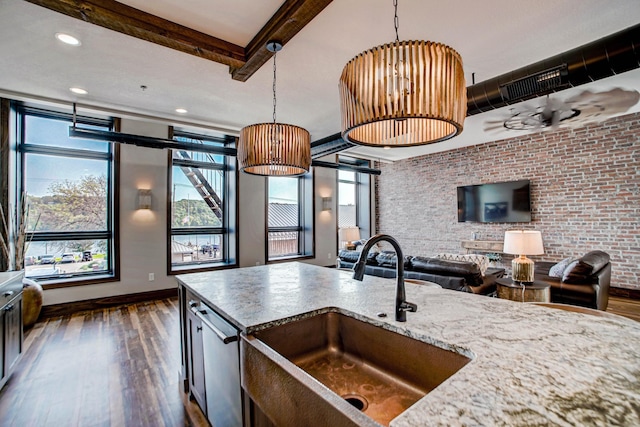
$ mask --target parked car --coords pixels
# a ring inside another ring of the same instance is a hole
[[[40,258],[40,264],[55,264],[55,259],[54,255],[42,255],[38,258]]]
[[[88,261],[92,261],[93,259],[91,251],[83,251],[82,257],[81,261],[83,262]]]
[[[75,257],[73,254],[69,253],[64,253],[61,258],[60,263],[74,263],[76,262]]]

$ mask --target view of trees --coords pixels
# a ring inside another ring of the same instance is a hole
[[[183,227],[221,227],[222,225],[221,221],[217,218],[211,209],[203,199],[195,200],[182,199],[173,203],[173,210],[172,227],[178,228]]]
[[[30,211],[28,229],[30,231],[34,231],[35,222],[39,218],[36,231],[101,231],[106,229],[107,219],[107,180],[105,175],[97,176],[84,176],[78,181],[65,181],[53,183],[48,189],[50,194],[42,197],[29,196]],[[79,252],[93,249],[106,250],[105,241],[84,240],[60,242],[56,244],[58,251],[75,251]]]

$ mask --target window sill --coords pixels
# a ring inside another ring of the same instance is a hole
[[[170,276],[173,275],[177,275],[190,273],[210,271],[229,269],[238,267],[238,263],[227,263],[219,262],[221,263],[203,264],[192,264],[180,266],[171,266],[172,270],[166,273]]]
[[[293,256],[289,256],[270,259],[267,262],[267,264],[271,264],[287,262],[305,260],[312,259],[316,258],[312,255],[295,255]]]
[[[119,277],[106,273],[104,274],[98,274],[87,277],[72,277],[52,279],[38,279],[37,277],[29,278],[39,283],[44,290],[91,285],[105,283],[119,281]]]

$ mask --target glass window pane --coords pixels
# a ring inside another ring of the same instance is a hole
[[[355,172],[340,170],[338,172],[338,176],[339,180],[351,181],[355,181]]]
[[[214,234],[193,234],[191,235],[176,235],[172,236],[171,247],[171,261],[172,265],[176,265],[207,262],[215,262],[223,260],[223,244],[222,235]]]
[[[62,275],[107,272],[109,264],[108,255],[108,241],[104,239],[97,240],[47,241],[30,242],[25,254],[25,276],[34,278],[41,277],[58,277]]]
[[[173,150],[173,159],[179,159],[192,160],[200,162],[224,164],[225,158],[223,155],[218,155],[196,151],[178,150]],[[198,144],[209,146],[224,147],[222,142],[183,136],[178,135],[174,137],[174,140],[187,143]]]
[[[29,217],[31,224],[39,217],[37,231],[103,231],[107,229],[107,181],[109,162],[102,160],[93,160],[53,156],[28,153],[26,157],[25,171],[26,175],[26,191],[29,197],[30,210]]]
[[[269,177],[269,192],[268,227],[295,227],[299,225],[299,178],[279,177]]]
[[[27,115],[25,121],[24,141],[28,144],[43,145],[67,148],[81,149],[104,152],[108,152],[109,143],[101,141],[88,140],[69,137],[69,127],[73,125],[71,121],[65,120]],[[101,130],[108,131],[111,129],[107,126],[97,126],[78,123],[77,127],[83,129]]]
[[[223,227],[224,171],[191,167],[173,166],[172,175],[173,182],[172,187],[172,228],[207,227]]]
[[[355,226],[357,225],[356,206],[356,184],[345,183],[339,182],[339,198],[338,215],[339,227]]]
[[[293,255],[299,254],[299,231],[287,231],[285,232],[268,232],[269,256],[270,258]]]

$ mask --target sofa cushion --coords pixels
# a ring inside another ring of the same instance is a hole
[[[436,258],[448,260],[472,262],[478,265],[482,276],[485,276],[487,268],[489,267],[489,260],[487,256],[479,254],[458,254],[443,253],[436,255]]]
[[[397,256],[394,251],[383,251],[378,253],[376,257],[377,263],[379,266],[396,269]],[[411,269],[411,258],[413,257],[408,256],[404,256],[404,269]]]
[[[348,250],[339,250],[338,257],[343,261],[353,263],[357,262],[361,253],[360,251]],[[373,252],[369,252],[367,256],[366,264],[371,265],[377,265],[376,257],[377,253]]]
[[[569,264],[569,266],[565,269],[562,281],[566,283],[582,283],[589,284],[592,282],[588,279],[600,270],[611,261],[607,253],[600,251],[591,251],[579,259]]]
[[[548,276],[552,277],[561,278],[564,276],[564,272],[569,265],[570,263],[574,261],[574,259],[570,257],[568,257],[559,262],[551,267],[548,271]]]
[[[435,258],[429,258],[416,256],[411,259],[411,270],[417,271],[445,276],[463,277],[469,286],[477,286],[484,283],[478,265],[470,262],[447,260]]]
[[[358,261],[360,254],[360,252],[349,250],[344,250],[344,249],[339,251],[338,256],[341,260],[354,263]]]

